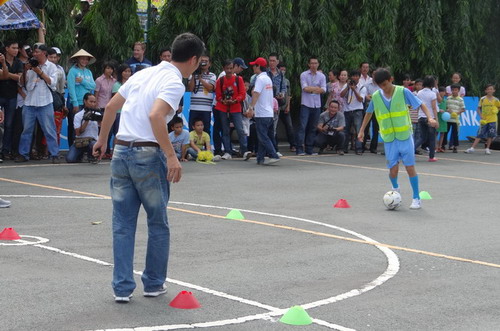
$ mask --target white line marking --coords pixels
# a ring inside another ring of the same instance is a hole
[[[69,199],[85,199],[104,200],[111,200],[111,198],[98,197],[90,196],[64,196],[44,195],[0,195],[0,197],[5,198],[48,198]]]
[[[41,237],[25,235],[18,235],[22,238],[32,238],[38,240],[36,241],[29,241],[21,239],[8,242],[0,242],[0,246],[24,246],[41,244],[49,242],[49,239]]]

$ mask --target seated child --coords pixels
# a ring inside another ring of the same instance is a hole
[[[211,151],[210,137],[207,133],[203,131],[204,129],[203,119],[198,118],[193,121],[193,131],[190,132],[189,137],[189,144],[190,146],[187,151],[190,156],[196,160],[198,156],[198,153],[202,151],[202,150]]]
[[[188,131],[183,128],[183,121],[181,117],[175,116],[169,123],[172,131],[169,133],[169,137],[178,159],[182,162],[187,161],[186,157],[187,155],[187,151],[190,141],[190,135]]]

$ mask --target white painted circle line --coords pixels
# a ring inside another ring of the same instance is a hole
[[[2,241],[0,241],[0,246],[24,246],[41,244],[49,242],[49,239],[41,237],[35,236],[23,235],[19,235],[22,239],[11,241],[6,242]],[[23,239],[31,238],[37,240],[35,241],[31,241],[23,240]]]

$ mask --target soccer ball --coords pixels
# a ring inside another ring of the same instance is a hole
[[[401,205],[402,199],[400,193],[396,191],[390,191],[385,194],[383,198],[383,202],[387,209],[391,210],[395,210],[396,209]]]

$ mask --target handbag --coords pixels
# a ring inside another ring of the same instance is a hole
[[[76,137],[74,141],[74,146],[77,148],[85,148],[89,146],[91,141],[94,139],[90,137],[79,137],[81,138]]]
[[[64,96],[56,91],[52,90],[45,80],[42,79],[51,93],[53,98],[53,107],[54,111],[58,110],[62,110],[64,107],[65,99],[64,101]]]

